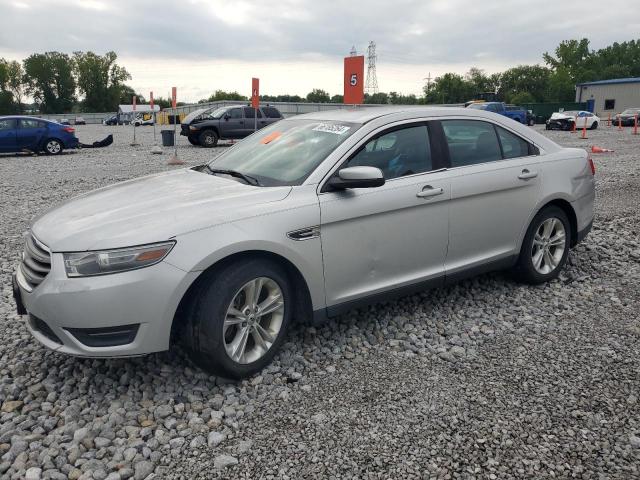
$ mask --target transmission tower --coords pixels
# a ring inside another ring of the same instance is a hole
[[[369,94],[374,94],[378,93],[378,86],[376,70],[376,61],[377,57],[376,52],[376,45],[374,41],[370,41],[367,51],[367,57],[368,65],[366,82],[365,87],[365,92]]]

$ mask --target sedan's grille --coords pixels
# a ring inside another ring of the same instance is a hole
[[[30,234],[26,238],[23,258],[20,267],[21,272],[24,279],[32,289],[41,283],[49,272],[51,268],[51,264],[50,253],[47,248]]]

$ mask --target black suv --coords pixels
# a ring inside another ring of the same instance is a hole
[[[215,147],[219,139],[241,139],[255,132],[255,109],[249,106],[228,106],[215,109],[211,108],[200,109],[190,113],[181,121],[181,135],[187,136],[190,143],[194,145],[200,145],[204,147]],[[265,106],[257,109],[257,130],[278,121],[283,118],[280,112],[275,107]]]

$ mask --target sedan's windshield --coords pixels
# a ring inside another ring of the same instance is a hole
[[[333,150],[358,129],[360,125],[351,123],[314,120],[294,119],[278,122],[261,130],[242,141],[208,164],[212,169],[232,170],[257,179],[262,186],[300,185]]]
[[[623,115],[631,115],[640,114],[640,109],[632,108],[628,109],[627,109],[622,112]]]

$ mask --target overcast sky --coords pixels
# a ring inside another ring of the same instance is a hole
[[[359,53],[365,53],[369,40],[377,42],[377,73],[380,90],[419,94],[429,71],[433,77],[448,71],[464,73],[473,65],[492,73],[520,64],[542,63],[542,52],[553,50],[561,40],[587,36],[594,49],[640,36],[640,5],[637,0],[608,1],[596,0],[354,0],[347,1],[307,0],[248,1],[242,0],[0,0],[0,55],[8,59],[21,59],[34,52],[90,50],[101,54],[113,49],[133,78],[129,83],[147,97],[151,89],[157,96],[166,96],[172,85],[177,85],[179,101],[193,101],[206,97],[216,89],[235,90],[249,96],[251,76],[260,77],[262,94],[305,94],[313,88],[322,88],[333,94],[342,92],[342,60],[354,45]]]

